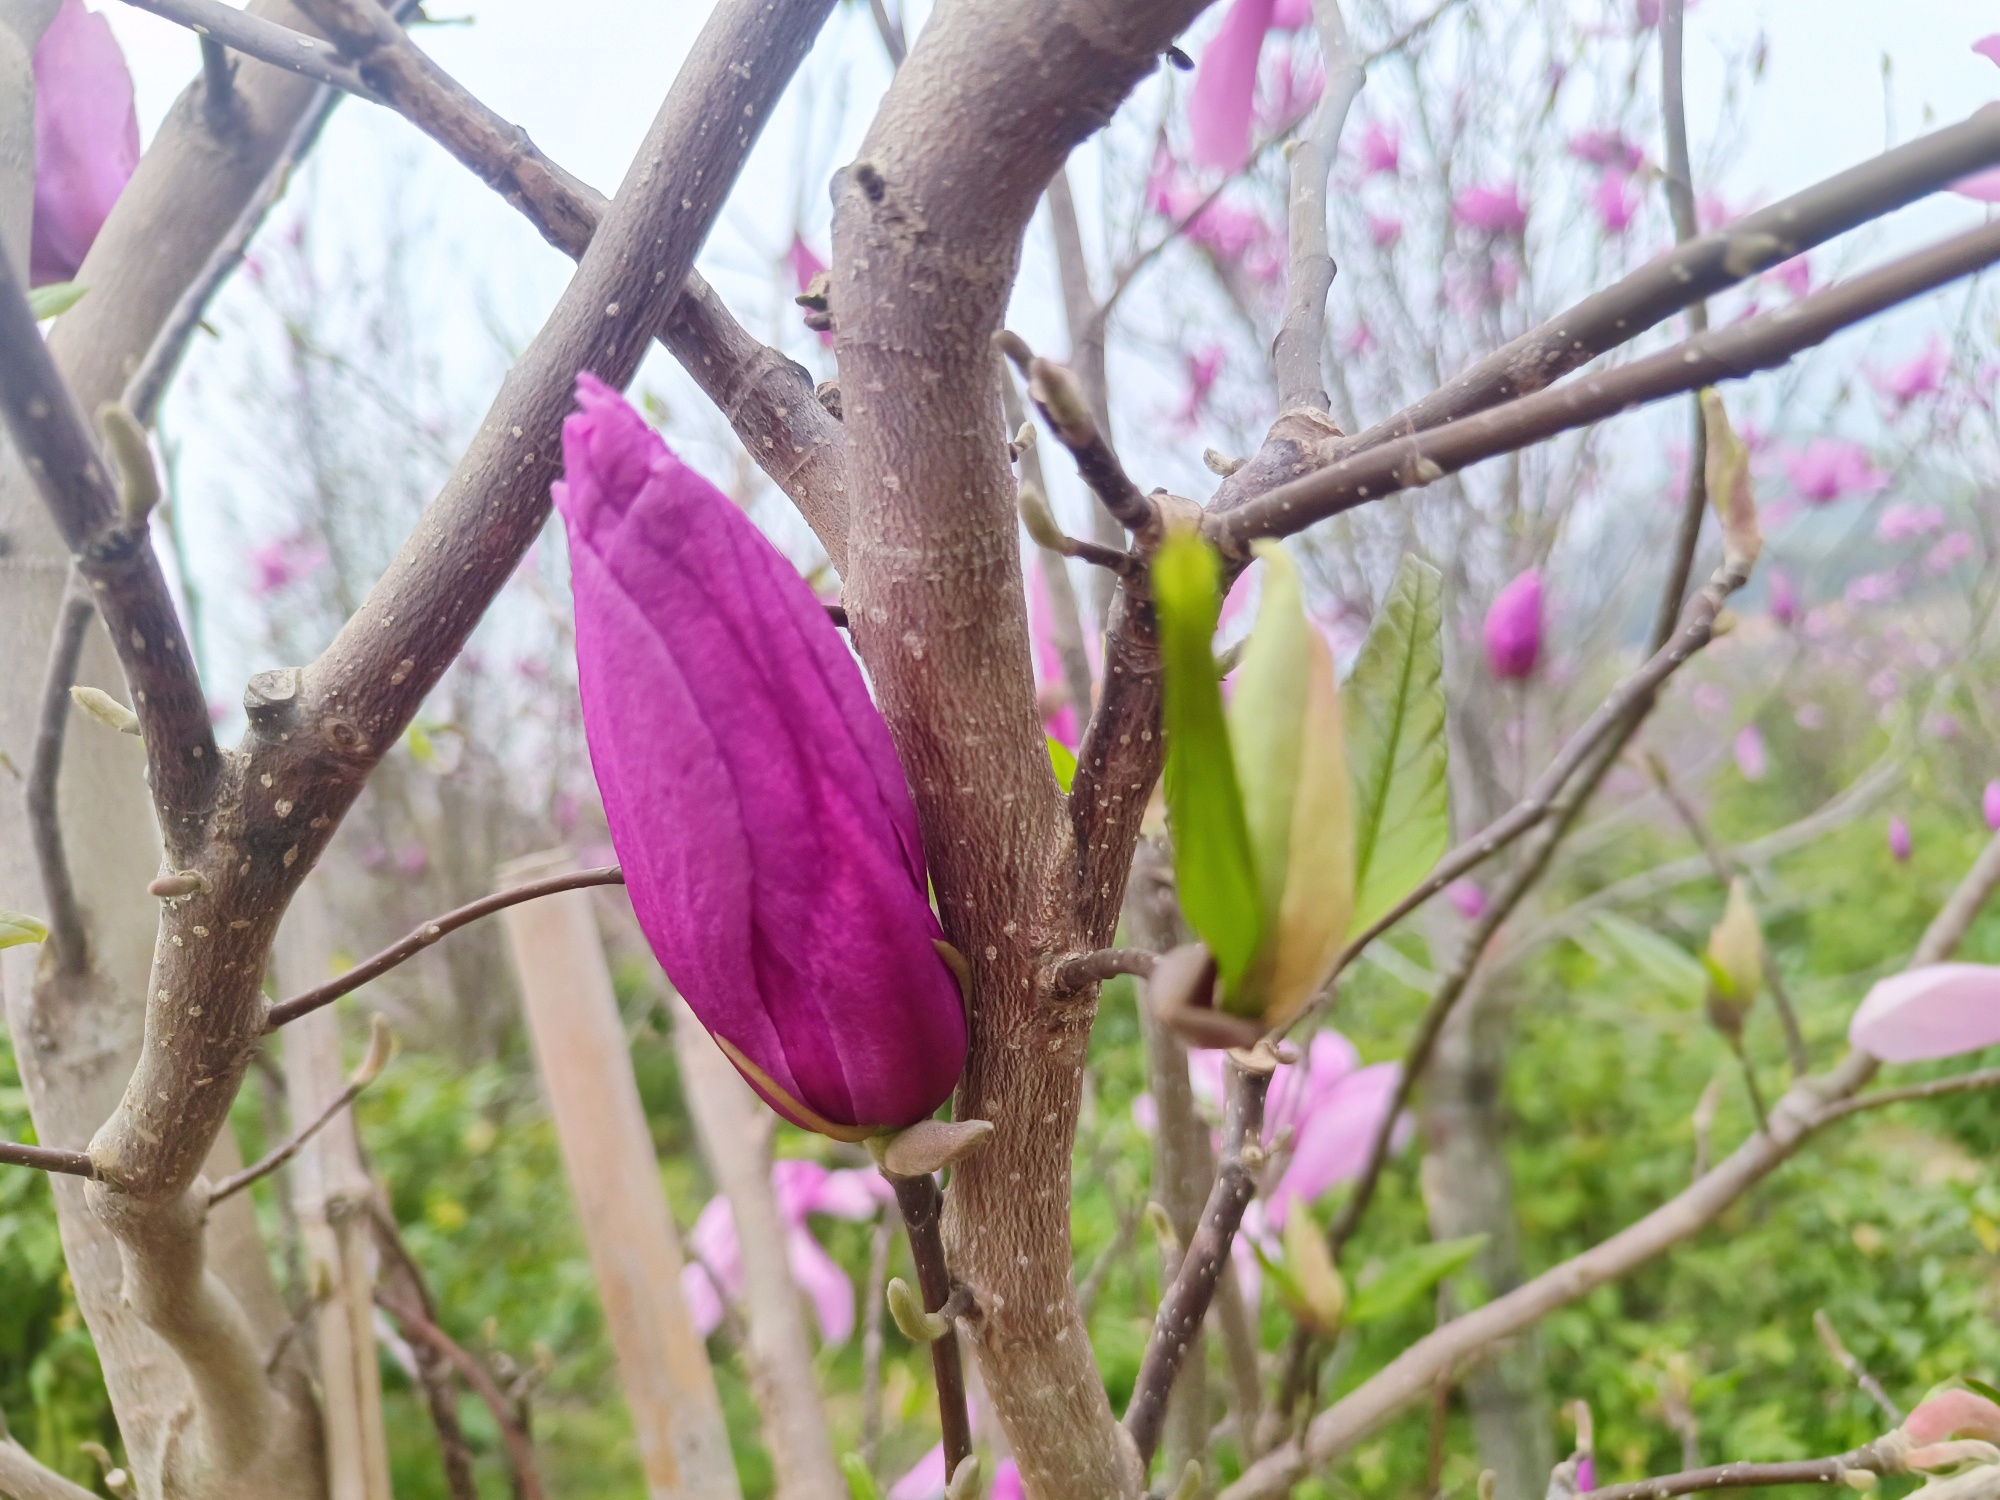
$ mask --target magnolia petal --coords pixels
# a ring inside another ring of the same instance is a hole
[[[794,1281],[806,1294],[813,1307],[822,1342],[828,1345],[842,1345],[852,1334],[855,1323],[855,1298],[852,1281],[805,1228],[791,1230],[787,1239],[788,1260]]]
[[[894,1190],[877,1170],[839,1169],[827,1173],[819,1185],[810,1204],[809,1211],[853,1221],[875,1218],[882,1207],[894,1201]]]
[[[947,1479],[946,1461],[942,1441],[920,1459],[888,1491],[887,1500],[937,1500],[944,1495]]]
[[[36,159],[30,273],[35,285],[71,280],[136,166],[140,151],[132,79],[106,17],[86,10],[80,0],[65,0],[41,37],[34,54]]]
[[[1964,1389],[1949,1389],[1929,1398],[1913,1409],[1902,1424],[1901,1431],[1913,1444],[1928,1446],[1956,1437],[2000,1440],[2000,1405],[1985,1396]]]
[[[850,651],[803,579],[729,499],[680,462],[617,393],[586,374],[578,379],[579,412],[564,423],[565,480],[553,489],[569,535],[585,735],[639,925],[692,1010],[763,1098],[796,1124],[847,1140],[928,1117],[951,1091],[966,1054],[962,997],[933,945],[942,935],[931,909],[915,811],[895,750]]]
[[[1251,119],[1258,65],[1265,36],[1273,22],[1274,0],[1235,0],[1217,33],[1202,54],[1190,97],[1191,159],[1196,165],[1221,168],[1232,173],[1242,170],[1249,162]]]
[[[683,1265],[681,1277],[682,1292],[691,1320],[699,1335],[704,1339],[713,1334],[723,1321],[724,1309],[722,1299],[711,1276],[702,1264],[692,1261]]]
[[[1282,1224],[1293,1199],[1311,1203],[1339,1183],[1357,1175],[1365,1165],[1373,1138],[1394,1102],[1400,1077],[1400,1064],[1382,1062],[1351,1075],[1300,1125],[1291,1161],[1269,1197],[1267,1212],[1273,1225]]]
[[[689,1235],[689,1246],[723,1294],[733,1300],[742,1296],[743,1282],[740,1242],[733,1219],[733,1212],[726,1198],[718,1193],[705,1205]]]
[[[1004,1459],[998,1465],[989,1494],[989,1500],[1026,1500],[1025,1491],[1018,1465],[1011,1459]]]
[[[1874,986],[1855,1013],[1850,1026],[1850,1042],[1886,1062],[1907,1062],[1948,1058],[2000,1044],[2000,966],[1963,963],[1929,965],[1881,980]]]

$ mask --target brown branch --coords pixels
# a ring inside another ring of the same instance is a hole
[[[1288,1442],[1251,1466],[1220,1500],[1275,1500],[1311,1467],[1328,1463],[1409,1403],[1427,1393],[1441,1368],[1462,1363],[1700,1231],[1791,1156],[1818,1130],[1850,1113],[1844,1106],[1872,1077],[1880,1064],[1866,1053],[1852,1052],[1830,1073],[1797,1081],[1771,1111],[1771,1130],[1754,1134],[1725,1160],[1678,1195],[1617,1234],[1474,1311],[1441,1326],[1312,1420],[1303,1441]],[[2000,836],[1993,838],[1930,925],[1911,958],[1910,969],[1942,961],[1958,946],[1982,905],[2000,885]]]
[[[453,931],[520,902],[579,888],[623,883],[622,871],[618,865],[565,873],[493,893],[430,920],[370,958],[321,985],[273,1005],[267,1010],[264,1029],[268,1033],[349,993],[394,968]]]
[[[59,971],[75,976],[88,968],[87,931],[67,858],[58,795],[63,748],[72,702],[70,693],[90,623],[95,615],[94,605],[73,578],[59,613],[49,655],[33,753],[25,791],[26,809],[47,911],[48,951]]]
[[[1094,681],[1084,635],[1084,619],[1077,593],[1060,551],[1043,546],[1040,563],[1053,619],[1050,632],[1063,669],[1063,686],[1079,723],[1086,722],[1094,704]],[[1018,387],[1003,365],[1001,381],[1002,410],[1009,432],[1018,433],[1027,422]],[[1019,449],[1017,460],[1023,484],[1046,496],[1047,487],[1041,465],[1039,444],[1031,442]]]
[[[962,1288],[955,1287],[948,1269],[940,1226],[944,1200],[933,1175],[904,1177],[883,1172],[892,1186],[903,1218],[926,1313],[940,1313]],[[960,1463],[972,1453],[970,1419],[957,1333],[950,1328],[930,1344],[948,1476],[957,1474]]]
[[[1905,1419],[1904,1412],[1875,1377],[1858,1358],[1848,1350],[1824,1309],[1816,1309],[1813,1319],[1816,1334],[1830,1358],[1844,1370],[1887,1417],[1891,1424],[1899,1427]]]
[[[1826,1116],[1830,1121],[1858,1113],[1900,1103],[1943,1097],[1965,1092],[2000,1088],[2000,1068],[1990,1068],[1906,1086],[1869,1092],[1843,1101],[1829,1108]]]
[[[483,1364],[420,1310],[385,1287],[377,1287],[375,1301],[395,1320],[405,1336],[430,1348],[445,1359],[472,1388],[488,1408],[501,1433],[514,1477],[525,1500],[548,1500],[540,1477],[531,1438],[522,1426],[515,1406]]]
[[[840,424],[813,398],[811,379],[803,367],[746,333],[701,276],[690,270],[653,331],[731,422],[747,452],[801,509],[838,572],[845,569],[846,499]],[[304,0],[303,8],[357,58],[360,70],[384,101],[443,147],[525,216],[550,243],[576,259],[582,256],[604,212],[605,198],[541,153],[522,129],[499,116],[445,73],[369,0]]]
[[[1430,483],[1478,462],[1659,400],[1775,367],[1855,323],[1983,268],[2000,258],[2000,226],[1989,225],[1948,239],[1781,309],[1695,338],[1653,356],[1564,384],[1411,436],[1391,438],[1207,519],[1204,534],[1230,556],[1241,557],[1254,537],[1289,534],[1362,502]],[[2000,106],[1990,106],[1990,112],[2000,134]]]
[[[378,1014],[373,1021],[369,1051],[347,1084],[322,1110],[316,1117],[279,1146],[257,1161],[226,1177],[210,1189],[209,1200],[210,1208],[275,1171],[295,1156],[304,1145],[343,1110],[347,1108],[374,1079],[388,1059],[389,1043],[387,1027]]]
[[[1696,808],[1674,780],[1663,758],[1650,754],[1645,758],[1648,770],[1676,815],[1693,837],[1725,893],[1733,881],[1743,873],[1740,866],[1723,849]],[[1761,951],[1763,977],[1781,1022],[1793,1077],[1802,1076],[1810,1070],[1810,1059],[1796,1009],[1774,955],[1765,946]]]
[[[1988,105],[1961,122],[1891,150],[1674,250],[1488,355],[1432,393],[1340,445],[1341,457],[1406,434],[1428,430],[1545,386],[1610,349],[1626,343],[1681,310],[1775,264],[1950,185],[1953,181],[2000,162],[2000,107]]]
[[[0,1165],[13,1165],[97,1180],[99,1175],[87,1153],[40,1146],[32,1146],[10,1142],[0,1141]]]
[[[215,0],[125,0],[128,4],[194,31],[202,40],[205,55],[212,45],[220,45],[342,91],[380,102],[357,71],[339,58],[332,43]],[[213,73],[205,63],[212,101],[216,92]]]
[[[1763,1463],[1738,1462],[1585,1491],[1579,1500],[1668,1500],[1677,1496],[1717,1490],[1809,1484],[1843,1484],[1851,1472],[1879,1473],[1894,1472],[1896,1465],[1873,1444],[1837,1456],[1815,1460]]]
[[[439,1348],[420,1341],[411,1348],[417,1375],[438,1438],[447,1491],[452,1500],[479,1500],[473,1469],[473,1457],[458,1417],[457,1393],[451,1377],[451,1362]],[[388,1288],[387,1294],[403,1305],[416,1307],[434,1326],[437,1321],[436,1303],[422,1270],[407,1247],[380,1191],[369,1196],[366,1209],[381,1258],[380,1283]]]
[[[177,866],[192,862],[222,767],[200,681],[142,515],[125,516],[113,478],[43,340],[13,266],[0,256],[0,413],[111,633],[142,726],[155,805],[169,859]]]
[[[1255,1166],[1261,1158],[1264,1105],[1275,1060],[1265,1056],[1248,1068],[1231,1054],[1222,1151],[1215,1180],[1195,1234],[1187,1246],[1178,1273],[1162,1298],[1123,1422],[1144,1463],[1149,1463],[1158,1445],[1173,1387],[1187,1352],[1204,1321],[1244,1213],[1256,1190]]]
[[[1111,948],[1065,958],[1055,965],[1051,985],[1057,993],[1074,993],[1094,984],[1122,975],[1150,977],[1157,962],[1158,954],[1142,949]]]
[[[1083,383],[1066,367],[1035,355],[1023,339],[1008,330],[996,335],[995,345],[1013,361],[1026,381],[1029,396],[1056,437],[1072,455],[1081,477],[1112,517],[1136,536],[1148,536],[1157,524],[1154,505],[1127,474],[1091,408]]]

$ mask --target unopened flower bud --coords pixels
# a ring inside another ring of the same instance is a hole
[[[1539,660],[1542,641],[1542,579],[1538,570],[1530,569],[1517,576],[1497,594],[1486,616],[1483,631],[1489,668],[1493,676],[1505,680],[1520,680],[1532,674]]]
[[[140,720],[134,712],[107,693],[95,687],[79,685],[70,687],[72,701],[87,714],[107,727],[135,737],[141,736]]]

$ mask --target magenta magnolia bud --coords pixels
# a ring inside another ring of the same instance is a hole
[[[1988,783],[1984,789],[1982,800],[1982,809],[1985,822],[1989,830],[2000,831],[2000,778]]]
[[[1542,580],[1538,569],[1528,569],[1505,586],[1495,598],[1484,621],[1484,641],[1490,669],[1495,678],[1522,679],[1533,673],[1540,654],[1542,627]]]
[[[1911,832],[1906,819],[1900,815],[1894,815],[1889,819],[1887,835],[1888,846],[1893,857],[1899,862],[1905,862],[1910,859],[1913,851]]]
[[[31,281],[37,285],[71,279],[134,169],[140,153],[132,80],[105,17],[87,11],[80,0],[64,0],[34,52],[36,163],[31,250]]]
[[[552,488],[570,536],[580,689],[586,735],[609,826],[641,928],[689,1006],[758,1093],[793,1123],[846,1140],[926,1119],[951,1092],[967,1054],[966,1009],[940,953],[915,811],[895,749],[848,649],[804,580],[730,500],[680,462],[617,394],[587,373],[578,379],[579,411],[563,425],[565,479]]]

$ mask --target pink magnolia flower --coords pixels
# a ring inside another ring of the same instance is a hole
[[[1172,222],[1184,224],[1187,238],[1222,261],[1239,266],[1255,280],[1268,283],[1283,278],[1285,249],[1283,235],[1258,212],[1207,199],[1209,195],[1181,180],[1173,163],[1163,155],[1156,161],[1147,186],[1148,204],[1156,214]]]
[[[1903,591],[1906,580],[1899,569],[1886,569],[1863,575],[1851,581],[1844,590],[1844,598],[1850,606],[1859,607],[1890,602],[1899,597]]]
[[[1960,180],[1952,185],[1952,191],[1975,200],[1989,203],[2000,202],[2000,168],[1992,168]],[[2000,66],[2000,33],[1980,39],[1972,45],[1972,51]]]
[[[1250,158],[1250,124],[1259,62],[1266,34],[1273,29],[1295,29],[1310,22],[1309,0],[1235,0],[1217,33],[1202,54],[1190,96],[1191,158],[1197,165],[1221,168],[1232,173],[1243,170]]]
[[[1768,586],[1769,609],[1773,619],[1783,626],[1790,627],[1796,620],[1799,613],[1799,599],[1788,574],[1775,568],[1770,571]]]
[[[641,928],[691,1009],[758,1093],[782,1115],[805,1128],[851,1140],[928,1117],[952,1091],[968,1047],[963,1000],[941,956],[913,802],[894,747],[850,651],[803,579],[732,501],[679,461],[617,393],[586,373],[578,378],[579,411],[563,425],[565,476],[552,491],[569,533],[583,724],[608,823]]]
[[[1459,193],[1453,202],[1452,213],[1454,220],[1465,227],[1490,236],[1518,236],[1526,231],[1527,209],[1515,184],[1506,184],[1470,187]]]
[[[771,1182],[786,1240],[787,1259],[795,1282],[812,1304],[823,1343],[838,1346],[851,1336],[855,1323],[855,1297],[851,1280],[811,1234],[807,1221],[813,1213],[855,1220],[873,1218],[894,1193],[878,1173],[847,1170],[831,1171],[809,1160],[783,1159],[772,1163]],[[742,1298],[744,1287],[741,1245],[728,1199],[718,1194],[705,1206],[688,1238],[696,1258],[683,1270],[683,1292],[699,1331],[706,1337],[722,1321],[724,1296],[733,1301]]]
[[[1281,1068],[1273,1080],[1266,1120],[1267,1144],[1288,1127],[1292,1133],[1291,1159],[1265,1201],[1265,1215],[1271,1229],[1282,1229],[1293,1201],[1313,1203],[1333,1187],[1358,1175],[1365,1164],[1375,1134],[1395,1102],[1401,1066],[1393,1062],[1364,1067],[1351,1043],[1336,1031],[1324,1030],[1313,1036],[1305,1063]]]
[[[1581,132],[1571,138],[1568,148],[1572,156],[1601,168],[1615,168],[1626,175],[1635,172],[1644,160],[1642,149],[1624,137],[1621,132],[1609,128]]]
[[[1809,255],[1803,253],[1781,262],[1764,273],[1769,278],[1776,281],[1788,291],[1793,298],[1802,298],[1810,293],[1812,282],[1812,273]]]
[[[1044,727],[1048,735],[1074,750],[1079,741],[1079,714],[1076,706],[1069,701],[1062,657],[1055,640],[1053,607],[1044,570],[1048,561],[1037,552],[1027,569],[1027,617],[1035,675],[1043,703]]]
[[[1788,479],[1800,498],[1818,504],[1831,502],[1850,494],[1869,494],[1880,490],[1886,482],[1861,446],[1849,440],[1821,438],[1813,440],[1804,450],[1796,450],[1785,455],[1784,462]]]
[[[325,547],[301,530],[285,537],[268,540],[254,547],[249,555],[252,573],[250,588],[253,597],[266,598],[288,588],[326,564],[329,555]]]
[[[1367,175],[1396,175],[1400,165],[1400,136],[1396,129],[1371,120],[1363,132],[1359,147],[1359,153],[1363,172]]]
[[[2000,831],[2000,779],[1989,781],[1983,790],[1982,803],[1982,811],[1985,823],[1989,830]]]
[[[1593,203],[1605,232],[1612,234],[1622,234],[1628,229],[1640,206],[1639,196],[1632,188],[1630,178],[1621,170],[1605,170],[1593,195]]]
[[[1661,0],[1635,0],[1634,13],[1638,29],[1647,29],[1657,27],[1661,19]]]
[[[138,163],[139,140],[132,81],[120,49],[104,16],[86,10],[81,0],[64,0],[34,51],[35,109],[35,175],[30,263],[31,283],[39,285],[72,278]]]
[[[1944,512],[1940,506],[1897,503],[1885,507],[1877,523],[1877,538],[1886,543],[1897,543],[1943,531],[1945,523]]]
[[[1907,821],[1902,815],[1891,815],[1887,827],[1887,843],[1893,857],[1898,863],[1906,862],[1911,858],[1913,850],[1912,835]]]
[[[1020,1471],[1013,1459],[1002,1460],[997,1468],[989,1495],[989,1500],[1025,1500],[1025,1490]]]
[[[1971,535],[1964,531],[1954,531],[1941,539],[1928,553],[1925,560],[1926,569],[1934,573],[1948,572],[1973,554],[1975,550],[1975,544]]]
[[[1197,427],[1211,394],[1227,365],[1227,351],[1220,345],[1211,345],[1186,357],[1188,392],[1176,417],[1177,424],[1185,431]]]
[[[1516,680],[1530,676],[1538,663],[1542,637],[1542,579],[1538,570],[1528,569],[1505,586],[1495,598],[1484,620],[1484,641],[1490,671],[1497,679]]]
[[[1740,773],[1746,780],[1753,782],[1761,781],[1768,772],[1768,757],[1764,739],[1756,724],[1743,726],[1736,736],[1733,745],[1733,756]]]
[[[1886,978],[1874,985],[1851,1020],[1850,1042],[1888,1063],[1945,1059],[2000,1044],[2000,967],[1968,963],[1929,965]]]
[[[1940,389],[1950,362],[1948,352],[1941,341],[1933,336],[1923,351],[1885,373],[1870,372],[1870,379],[1881,396],[1901,411],[1921,396],[1936,394]]]
[[[1594,1455],[1585,1453],[1578,1460],[1576,1474],[1576,1483],[1579,1490],[1586,1493],[1596,1489],[1595,1480]]]
[[[1469,878],[1461,878],[1447,886],[1444,893],[1455,910],[1466,920],[1475,921],[1485,912],[1487,905],[1486,895],[1479,883]]]
[[[1372,242],[1377,248],[1386,249],[1394,245],[1401,237],[1404,227],[1402,220],[1394,216],[1369,213],[1366,220],[1368,232]]]

